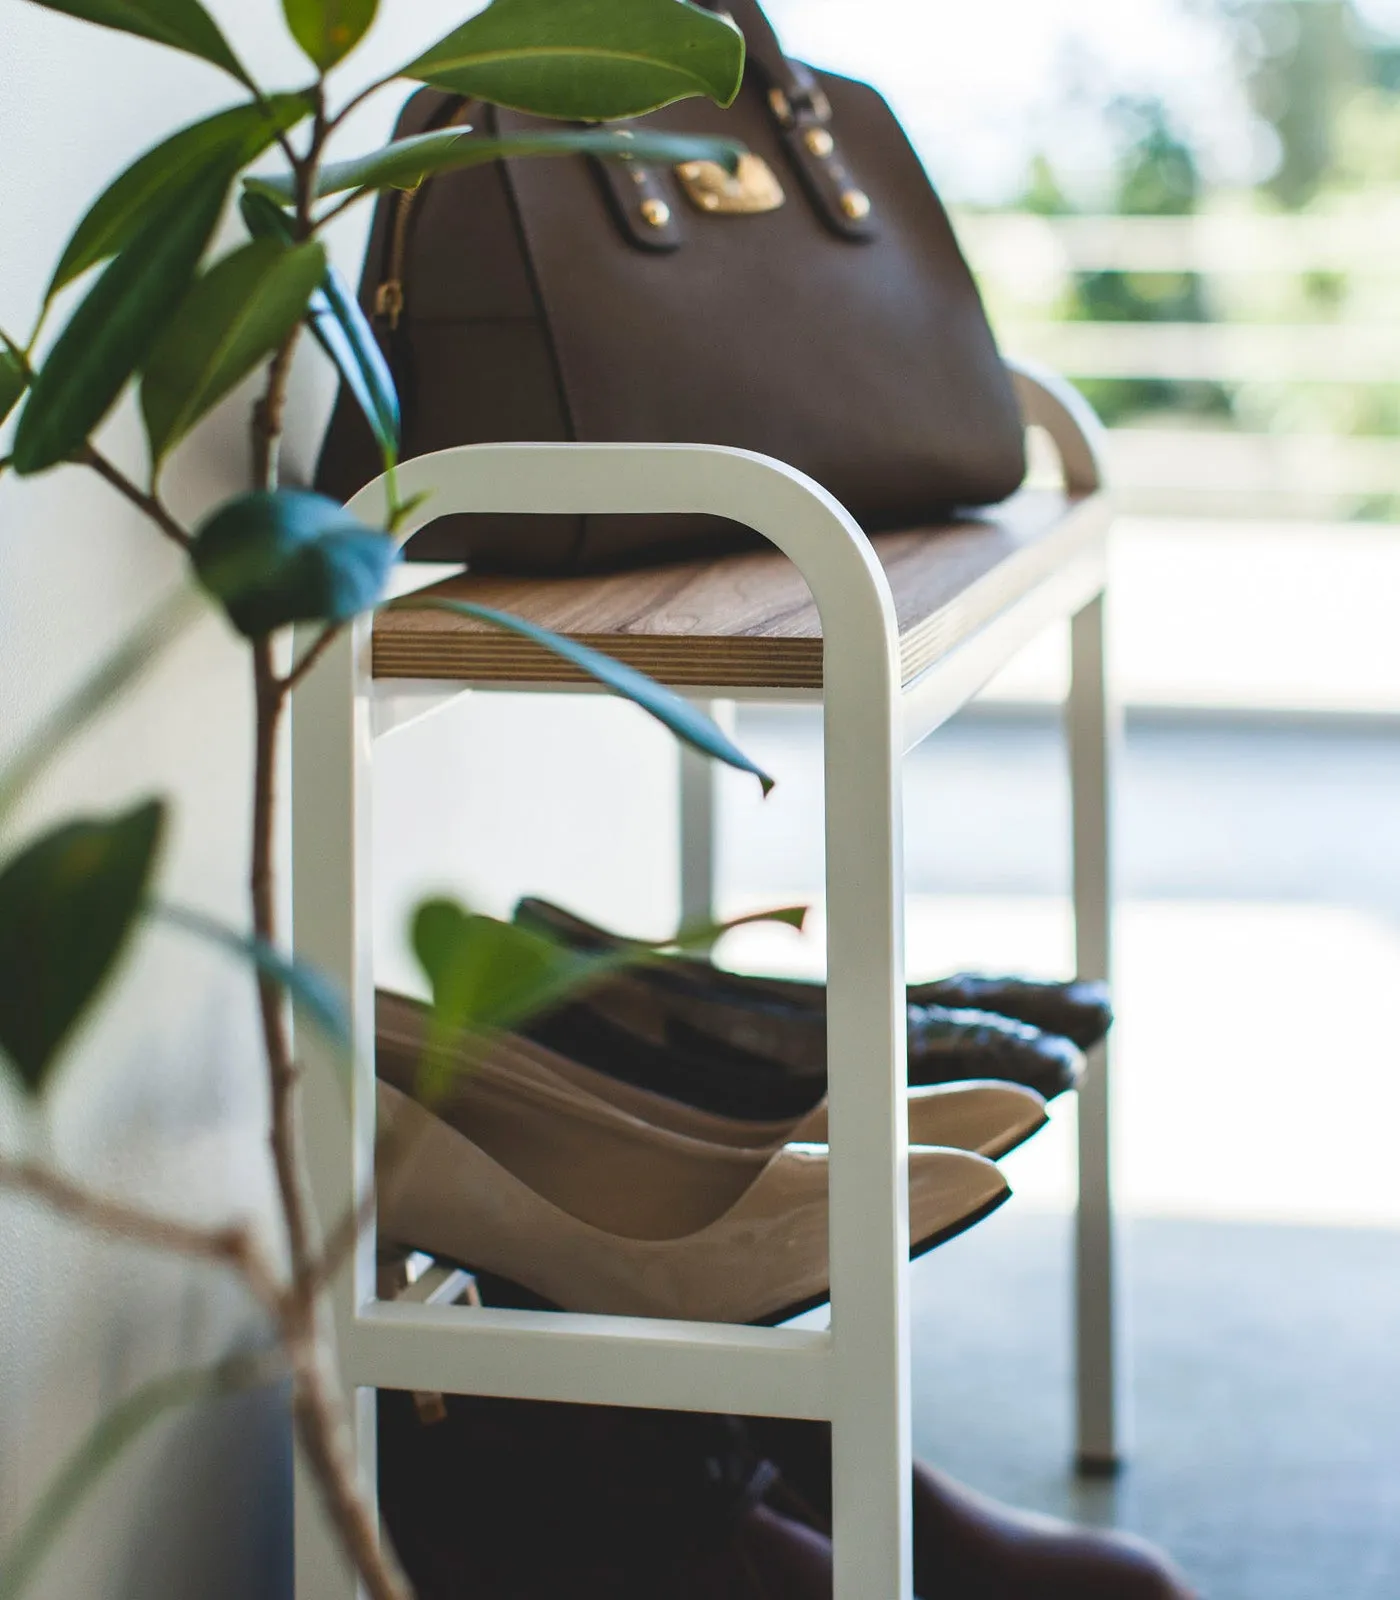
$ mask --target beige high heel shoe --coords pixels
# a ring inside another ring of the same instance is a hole
[[[619,1081],[521,1037],[507,1034],[458,1078],[457,1095],[472,1096],[474,1081],[489,1079],[504,1094],[512,1083],[572,1094],[646,1124],[706,1144],[753,1151],[755,1160],[766,1159],[786,1142],[826,1143],[828,1130],[825,1099],[804,1117],[770,1121],[749,1121],[721,1116]],[[1021,1085],[989,1081],[924,1087],[908,1090],[909,1142],[971,1151],[997,1160],[1037,1132],[1048,1120],[1044,1098]],[[377,1053],[381,1075],[403,1091],[412,1093],[414,1072],[422,1050],[425,1008],[418,1002],[381,990],[376,995]],[[438,1109],[453,1122],[453,1097]],[[502,1083],[493,1068],[509,1075]]]
[[[648,1187],[645,1203],[633,1193],[625,1228],[606,1228],[542,1194],[470,1138],[383,1081],[378,1086],[380,1127],[394,1156],[380,1177],[379,1228],[381,1241],[430,1252],[516,1285],[542,1301],[572,1311],[742,1323],[782,1322],[829,1297],[826,1147],[791,1143],[770,1157],[735,1199],[727,1199],[725,1184],[702,1185],[694,1172]],[[918,1147],[909,1150],[911,1256],[916,1256],[971,1226],[1000,1205],[1011,1192],[996,1165],[974,1153]],[[591,1185],[605,1174],[591,1156],[550,1187],[595,1216],[611,1210],[621,1196],[599,1197]]]

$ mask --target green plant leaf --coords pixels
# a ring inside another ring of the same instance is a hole
[[[234,173],[226,166],[203,170],[194,181],[168,194],[97,280],[64,329],[37,374],[16,431],[13,456],[15,470],[20,474],[40,472],[70,457],[82,447],[114,403],[134,371],[143,363],[192,279],[220,216]]]
[[[349,1013],[343,996],[329,978],[317,969],[282,953],[253,934],[240,932],[194,909],[166,903],[155,903],[148,907],[149,915],[156,920],[187,932],[247,963],[287,993],[297,1010],[306,1017],[343,1056],[352,1043]]]
[[[194,282],[163,331],[145,366],[139,394],[153,463],[159,463],[169,450],[299,324],[327,268],[324,247],[315,241],[291,248],[271,239],[254,240],[221,260]]]
[[[0,336],[0,394],[0,423],[3,423],[27,390],[29,382],[25,363],[20,353],[16,351]]]
[[[362,524],[333,499],[305,491],[277,490],[248,493],[223,504],[197,529],[190,555],[201,584],[222,604],[234,626],[247,637],[256,639],[294,622],[319,620],[331,623],[344,621],[377,603],[397,554],[392,536]]]
[[[473,913],[449,898],[432,898],[417,906],[411,925],[412,948],[429,982],[432,1002],[427,1044],[418,1087],[429,1099],[442,1092],[456,1069],[451,1052],[463,1036],[511,1028],[625,968],[664,959],[664,951],[690,948],[709,949],[722,934],[739,925],[773,920],[801,929],[806,908],[792,907],[754,913],[730,921],[685,929],[670,940],[652,944],[638,942],[601,954],[583,953],[560,944],[530,927]]]
[[[74,1513],[128,1446],[164,1415],[196,1401],[238,1391],[269,1380],[273,1372],[265,1358],[239,1354],[211,1368],[185,1370],[153,1380],[134,1391],[101,1417],[45,1487],[31,1513],[0,1554],[0,1600],[19,1600]]]
[[[453,900],[438,898],[425,901],[415,910],[410,931],[414,952],[431,986],[435,1026],[447,1038],[465,1031],[484,1031],[512,1026],[599,973],[601,958],[574,951],[528,928],[470,912]]]
[[[246,178],[238,201],[239,211],[252,238],[272,238],[288,245],[295,243],[294,219],[279,200],[273,199],[268,191],[277,187],[275,181],[270,179],[257,180],[258,188],[251,187],[254,180]]]
[[[390,603],[395,609],[436,609],[468,617],[534,642],[656,718],[682,741],[706,755],[757,777],[765,795],[771,790],[775,781],[746,756],[713,721],[688,701],[643,674],[595,650],[504,612],[472,603],[426,594],[414,594]]]
[[[154,870],[165,820],[165,804],[152,800],[114,818],[74,820],[50,831],[25,848],[0,871],[0,1048],[14,1064],[29,1093],[41,1093],[60,1050],[114,968],[138,916]]]
[[[323,72],[333,67],[354,49],[373,23],[378,7],[378,0],[282,0],[283,12],[292,35],[310,60]]]
[[[452,128],[411,136],[364,156],[325,166],[320,174],[317,193],[323,197],[351,190],[412,189],[434,173],[480,165],[501,158],[590,154],[606,158],[641,160],[671,165],[694,160],[717,160],[732,168],[746,147],[734,140],[619,129],[576,129],[545,130],[491,139],[466,129]],[[292,194],[290,179],[280,176],[247,179],[249,188],[284,201]]]
[[[48,291],[48,299],[90,267],[122,250],[140,230],[153,207],[158,207],[172,187],[179,188],[210,167],[241,169],[272,144],[278,133],[290,130],[312,110],[308,96],[285,94],[231,108],[186,127],[142,155],[110,184],[82,219],[65,248]]]
[[[404,68],[401,75],[447,90],[537,114],[571,120],[598,121],[635,116],[688,96],[704,95],[724,106],[733,100],[742,79],[744,52],[743,37],[729,19],[679,0],[494,0],[491,4]]]
[[[197,56],[224,70],[248,86],[254,85],[212,17],[197,0],[33,0],[44,7],[89,22],[148,39]]]
[[[401,417],[396,385],[372,327],[342,276],[333,264],[328,264],[320,286],[310,299],[306,325],[333,362],[359,404],[376,437],[387,468],[396,462],[400,439]],[[292,219],[269,194],[245,186],[238,207],[253,238],[274,238],[290,243],[293,237]]]
[[[344,382],[356,399],[378,441],[387,468],[397,460],[400,441],[401,417],[396,385],[372,327],[351,290],[332,264],[309,307],[308,323],[312,333],[335,364]]]

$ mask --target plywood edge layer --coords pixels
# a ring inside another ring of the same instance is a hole
[[[678,647],[678,642],[642,641],[615,636],[579,640],[621,662],[669,684],[723,687],[767,687],[820,688],[822,681],[822,641],[818,640],[776,649],[770,641],[710,640]],[[578,683],[588,681],[588,675],[563,662],[543,648],[524,641],[459,634],[429,640],[375,635],[371,667],[374,678],[468,680],[480,682]]]

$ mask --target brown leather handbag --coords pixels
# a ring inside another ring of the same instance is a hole
[[[822,483],[870,533],[945,519],[949,509],[998,502],[1020,485],[1025,467],[1020,415],[975,287],[940,203],[893,113],[872,87],[788,60],[754,0],[727,0],[749,44],[742,92],[727,111],[701,100],[681,102],[645,119],[662,131],[735,137],[749,149],[736,175],[708,162],[671,168],[577,157],[514,159],[451,172],[379,202],[360,292],[401,391],[404,457],[461,444],[502,440],[703,442],[738,446],[780,458]],[[719,519],[702,517],[510,517],[477,515],[440,518],[411,541],[412,557],[469,561],[476,569],[524,572],[581,571],[736,547],[759,537]],[[345,499],[380,471],[378,450],[353,397],[342,390],[322,453],[317,486]],[[405,105],[397,136],[467,121],[488,137],[542,125],[535,118],[424,89]]]

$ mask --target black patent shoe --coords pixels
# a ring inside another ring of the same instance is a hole
[[[910,1004],[993,1013],[1069,1039],[1084,1052],[1103,1042],[1114,1020],[1107,983],[1097,980],[1050,981],[962,972],[940,980],[908,986]],[[623,949],[630,941],[542,899],[526,896],[515,906],[514,919],[574,948],[596,952]],[[733,974],[692,958],[672,958],[673,963],[713,975],[712,980],[733,994],[747,993],[752,999],[761,996],[819,1009],[824,1001],[824,984],[807,980]]]
[[[522,1030],[539,1043],[599,1071],[722,1116],[760,1119],[804,1114],[826,1094],[825,985],[733,974],[703,961],[669,957],[607,978],[581,998],[526,1024]],[[1032,1088],[1048,1100],[1076,1086],[1084,1068],[1082,1052],[1070,1039],[986,1010],[911,1003],[908,1012],[909,1083],[931,1085],[994,1078]],[[576,948],[595,953],[625,948],[629,942],[539,900],[521,900],[515,920]]]
[[[1071,1040],[1081,1051],[1087,1051],[1102,1043],[1115,1020],[1106,982],[1082,979],[1060,982],[961,972],[945,979],[909,987],[910,1002],[991,1012]]]

